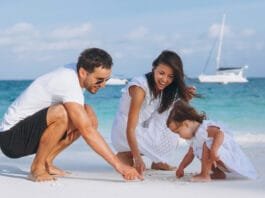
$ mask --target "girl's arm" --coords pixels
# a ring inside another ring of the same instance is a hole
[[[131,101],[129,109],[127,125],[127,131],[126,129],[128,143],[130,147],[133,156],[134,162],[134,166],[135,164],[137,170],[141,175],[145,169],[145,166],[141,156],[141,154],[139,150],[136,137],[135,130],[138,123],[139,115],[145,97],[145,93],[143,89],[139,87],[135,86],[133,86],[129,88],[129,93],[131,97]]]
[[[176,176],[179,178],[184,176],[184,169],[193,161],[194,157],[194,155],[192,147],[191,146],[183,159],[180,164],[176,172]]]
[[[219,159],[217,154],[218,152],[218,150],[222,144],[224,139],[224,134],[220,129],[220,128],[214,126],[210,126],[207,128],[208,136],[208,137],[212,137],[213,138],[213,142],[210,150],[212,151],[210,151],[211,159],[214,161],[218,161]]]

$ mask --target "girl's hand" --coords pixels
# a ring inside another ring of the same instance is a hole
[[[134,158],[134,166],[140,175],[143,176],[143,172],[147,169],[146,168],[144,161],[143,161],[141,156],[140,156],[136,158]]]
[[[180,168],[178,168],[176,172],[176,177],[179,178],[183,177],[184,175],[184,169]]]

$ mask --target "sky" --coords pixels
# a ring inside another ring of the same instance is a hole
[[[43,1],[29,0],[0,0],[0,79],[33,79],[40,75],[67,64],[76,62],[80,53],[85,49],[91,47],[102,48],[111,54],[114,62],[113,75],[130,78],[151,71],[152,61],[165,49],[174,51],[180,55],[183,61],[185,74],[190,77],[197,77],[202,71],[209,57],[209,63],[205,73],[212,73],[215,69],[216,50],[213,46],[219,35],[223,13],[227,14],[224,30],[224,37],[221,61],[221,66],[234,66],[249,65],[249,69],[245,72],[247,77],[265,77],[265,27],[264,23],[265,15],[265,0],[185,0],[181,1],[173,0],[88,0],[47,0]]]

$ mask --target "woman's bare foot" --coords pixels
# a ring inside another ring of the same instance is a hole
[[[57,179],[44,170],[34,170],[36,171],[31,171],[30,175],[27,177],[31,180],[37,182],[52,181]]]
[[[173,167],[167,164],[168,163],[164,163],[160,162],[156,163],[153,162],[151,166],[151,169],[158,170],[175,170],[176,168],[177,167]]]
[[[60,169],[57,167],[51,164],[47,164],[46,162],[46,169],[49,174],[55,176],[66,176],[68,174],[70,173],[63,171],[65,170]]]
[[[201,174],[197,174],[199,175],[196,175],[191,178],[191,182],[207,182],[211,181],[211,177],[208,175],[206,176]]]
[[[226,177],[225,173],[221,170],[219,168],[216,168],[212,169],[213,173],[211,174],[210,175],[211,179],[225,179]]]

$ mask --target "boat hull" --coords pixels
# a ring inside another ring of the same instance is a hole
[[[249,81],[244,77],[240,75],[230,74],[222,74],[208,75],[201,74],[198,78],[200,82],[205,83],[220,83],[224,84],[231,83],[245,83]]]

